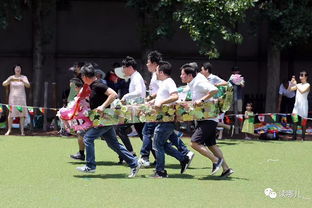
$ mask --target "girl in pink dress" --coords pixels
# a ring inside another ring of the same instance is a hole
[[[20,65],[16,65],[13,69],[15,74],[9,77],[3,82],[3,86],[7,86],[10,85],[9,101],[9,105],[11,105],[11,106],[8,117],[8,130],[5,135],[9,135],[11,132],[12,124],[14,116],[15,117],[19,117],[20,119],[20,123],[21,135],[24,135],[24,126],[26,114],[27,112],[25,107],[24,106],[26,106],[26,96],[25,87],[29,88],[30,86],[29,82],[26,76],[22,75],[21,72],[21,67]],[[21,106],[23,106],[22,110],[20,112],[16,107],[16,105]]]

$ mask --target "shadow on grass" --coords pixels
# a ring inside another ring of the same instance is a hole
[[[74,175],[74,177],[79,178],[85,179],[87,180],[99,178],[100,179],[115,179],[128,178],[126,174],[89,174],[87,175]]]
[[[247,181],[250,180],[246,178],[234,177],[226,177],[226,178],[218,176],[210,175],[208,176],[202,177],[197,180],[224,180],[228,181],[243,180]]]
[[[168,173],[168,178],[164,178],[167,179],[171,179],[169,178],[174,179],[194,179],[194,176],[193,175],[183,174],[172,174]],[[157,179],[161,179],[159,178],[154,178],[152,173],[149,175],[141,175],[137,177],[140,178],[146,178]]]
[[[95,163],[97,164],[95,165],[100,166],[122,166],[119,164],[116,163],[118,162],[104,161],[100,161]],[[67,162],[73,165],[77,165],[86,164],[86,162],[82,161],[75,161],[71,162]]]
[[[167,165],[166,163],[165,168],[168,169],[166,168],[171,169],[181,169],[181,165],[179,164],[169,164]],[[198,168],[188,167],[187,169],[200,169]]]

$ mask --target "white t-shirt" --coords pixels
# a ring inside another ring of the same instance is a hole
[[[152,75],[152,76],[149,87],[149,91],[151,95],[156,94],[159,88],[159,84],[160,80],[157,80],[156,72],[155,71]]]
[[[207,95],[207,93],[212,91],[219,90],[214,85],[207,80],[205,76],[200,73],[198,73],[194,79],[189,83],[189,85],[192,95],[192,100],[195,101],[200,99],[206,95]],[[212,120],[218,122],[218,119],[216,118],[206,119],[208,120]],[[207,101],[211,101],[213,100],[212,96],[209,100],[206,100],[207,103]]]
[[[177,88],[175,83],[172,78],[168,78],[162,81],[159,81],[159,88],[157,92],[157,95],[155,99],[155,103],[159,103],[158,102],[166,99],[169,98],[172,93],[177,92]]]
[[[287,97],[288,98],[293,98],[296,94],[296,92],[294,91],[290,91],[285,88],[283,84],[281,84],[279,88],[279,94]],[[290,85],[291,85],[290,81],[289,84]]]
[[[129,93],[125,94],[123,97],[123,99],[130,99],[139,98],[137,97],[145,98],[146,96],[146,87],[143,79],[140,73],[136,71],[136,72],[133,73],[130,78],[129,91]]]
[[[216,75],[212,74],[210,74],[207,79],[208,79],[208,81],[214,85],[218,84],[222,82],[223,82],[225,81]]]

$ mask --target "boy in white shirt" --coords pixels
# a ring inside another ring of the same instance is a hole
[[[154,138],[153,145],[155,149],[157,159],[156,164],[156,169],[155,174],[152,176],[158,178],[168,177],[166,170],[164,169],[165,163],[165,152],[179,160],[181,165],[181,173],[183,173],[189,165],[191,161],[188,156],[184,155],[180,152],[174,148],[173,148],[171,144],[167,142],[171,134],[174,132],[175,126],[174,122],[162,122],[157,124],[154,133]],[[150,104],[154,104],[156,108],[159,108],[166,104],[171,104],[178,100],[179,96],[178,95],[177,88],[175,82],[170,78],[171,70],[171,64],[167,62],[161,62],[157,68],[156,73],[157,79],[161,81],[157,93],[155,100],[151,101]]]
[[[212,175],[216,173],[222,165],[223,171],[220,177],[227,177],[234,172],[231,168],[230,169],[224,160],[222,152],[216,144],[216,130],[218,119],[216,118],[211,118],[206,120],[198,121],[195,131],[191,139],[191,145],[193,149],[194,149],[204,156],[208,158],[213,162]],[[195,104],[200,104],[204,102],[211,101],[213,95],[217,93],[218,89],[206,79],[206,77],[200,73],[197,74],[196,70],[191,67],[185,67],[181,69],[181,79],[183,83],[188,83],[192,94],[192,99]]]
[[[143,103],[146,96],[146,88],[144,80],[141,75],[137,70],[137,64],[134,58],[127,56],[122,62],[123,71],[125,75],[125,76],[130,77],[129,92],[122,97],[121,101],[127,101],[131,100]],[[134,126],[141,140],[143,141],[142,128],[143,130],[144,124],[145,123],[135,123]]]

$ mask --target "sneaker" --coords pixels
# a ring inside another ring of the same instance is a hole
[[[168,175],[166,170],[162,171],[154,171],[154,174],[150,177],[157,178],[168,178]]]
[[[81,172],[88,173],[93,173],[97,170],[96,169],[92,169],[87,166],[83,166],[81,167],[77,167],[76,169]]]
[[[140,157],[139,162],[141,165],[142,166],[145,168],[147,168],[151,166],[151,165],[148,159],[146,158],[141,158]]]
[[[229,169],[223,172],[222,173],[220,176],[220,177],[225,178],[229,177],[230,175],[234,173],[234,172],[230,167]]]
[[[223,162],[223,159],[221,158],[219,158],[217,163],[213,163],[213,166],[212,173],[210,174],[214,175],[220,168]]]
[[[193,152],[189,151],[187,154],[187,156],[189,159],[188,167],[189,167],[195,154]]]
[[[135,177],[136,176],[138,172],[141,167],[141,164],[138,162],[137,166],[135,168],[131,168],[130,173],[128,176],[130,178]]]
[[[189,165],[191,161],[190,160],[187,156],[184,161],[183,159],[182,163],[181,161],[180,163],[181,165],[181,169],[180,173],[183,174],[185,172]]]
[[[131,137],[139,136],[137,135],[139,134],[135,131],[133,131],[126,136]]]
[[[80,160],[84,161],[85,159],[85,155],[81,155],[80,152],[75,153],[77,154],[71,155],[70,156],[71,158],[76,160]]]

